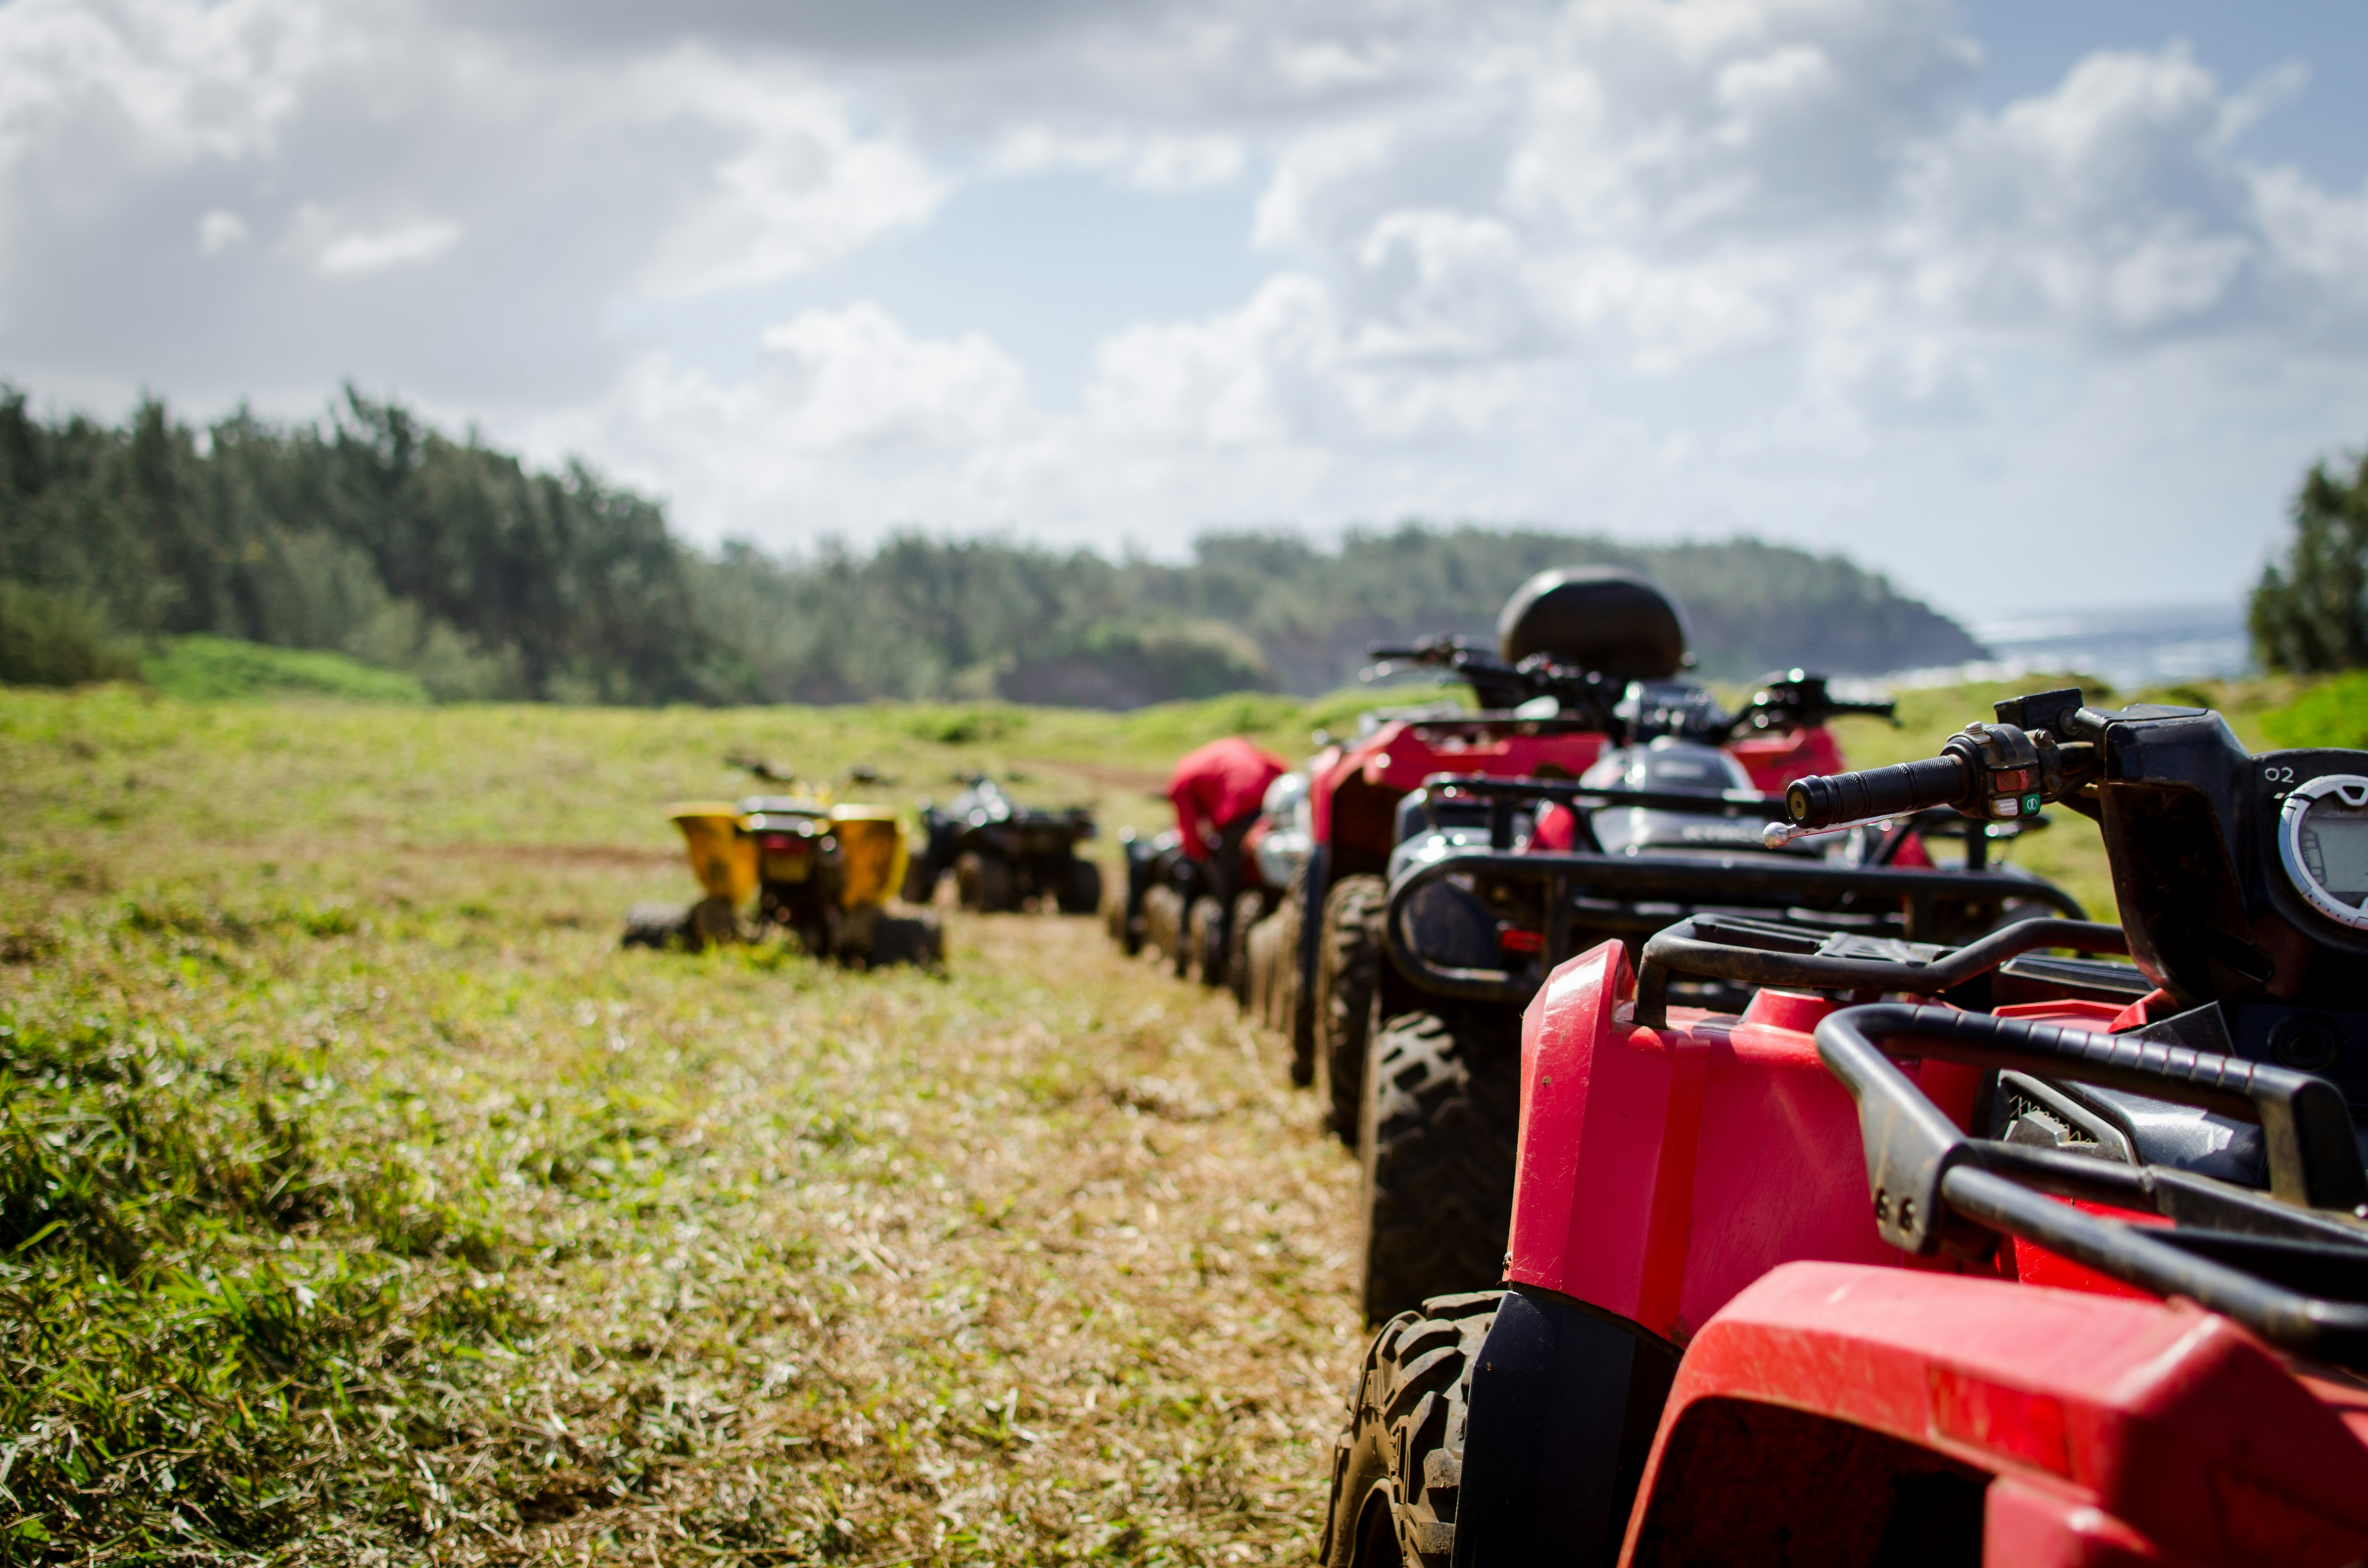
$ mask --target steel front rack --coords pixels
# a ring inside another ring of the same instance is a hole
[[[2358,1368],[2368,1367],[2368,1177],[2348,1107],[2333,1083],[2287,1068],[2143,1040],[1926,1006],[1878,1002],[1829,1014],[1816,1029],[1820,1057],[1857,1102],[1876,1221],[1887,1243],[1926,1256],[1947,1244],[1966,1253],[1997,1233],[2015,1238],[2156,1295],[2184,1298],[2234,1319],[2283,1348]],[[2076,1085],[2099,1085],[2259,1125],[2266,1158],[2267,1191],[2177,1168],[1967,1135],[1895,1064],[1893,1058],[1936,1058]],[[2061,1198],[2118,1211],[2126,1218],[2076,1209]]]
[[[1767,822],[1782,816],[1782,800],[1748,791],[1700,794],[1601,788],[1560,781],[1436,775],[1425,788],[1488,802],[1490,847],[1455,850],[1417,861],[1393,881],[1386,921],[1387,950],[1399,971],[1428,993],[1474,1001],[1521,1002],[1559,962],[1607,937],[1639,942],[1697,912],[1773,915],[1817,940],[1835,933],[1928,943],[1941,934],[1944,914],[1978,906],[1996,912],[2016,903],[2042,905],[2077,924],[2086,913],[2070,895],[2044,881],[1992,870],[1909,869],[1883,864],[1853,865],[1756,850],[1727,852],[1657,848],[1616,856],[1591,846],[1564,853],[1516,850],[1515,823],[1520,805],[1548,800],[1585,810],[1630,807]],[[1409,932],[1409,915],[1428,890],[1444,882],[1479,894],[1508,915],[1506,968],[1450,964],[1424,952]],[[1520,919],[1537,920],[1534,931],[1519,927]]]
[[[2368,1369],[2368,1174],[2350,1108],[2337,1085],[2309,1073],[2165,1041],[1920,1003],[1873,1002],[1828,1014],[1815,1031],[1819,1056],[1857,1104],[1876,1223],[1885,1241],[1912,1254],[1989,1257],[2009,1237],[2157,1296],[2184,1298],[2233,1319],[2285,1350]],[[1665,1028],[1669,976],[1691,975],[1811,993],[1941,996],[2052,948],[2102,954],[2128,950],[2121,927],[2080,921],[2033,918],[1955,949],[1706,915],[1678,924],[1648,941],[1638,973],[1636,1021]],[[2100,1120],[2100,1086],[2259,1128],[2261,1163],[2258,1186],[2147,1158],[2144,1132]],[[1990,1074],[1974,1124],[1995,1129],[2008,1096],[2035,1099],[2096,1129],[2096,1139],[2052,1148],[1962,1131],[1894,1061],[1928,1058],[1967,1063]],[[2146,982],[2128,965],[2053,960],[2093,991],[2120,1000]]]

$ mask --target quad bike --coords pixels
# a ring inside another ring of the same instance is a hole
[[[1156,906],[1172,903],[1177,896],[1172,887],[1182,855],[1180,835],[1171,829],[1145,838],[1131,827],[1121,827],[1118,833],[1121,881],[1115,894],[1105,901],[1103,910],[1106,930],[1127,956],[1135,957],[1151,938],[1163,933],[1154,930]],[[1180,905],[1174,906],[1158,924],[1180,929]],[[1154,943],[1162,951],[1168,950],[1165,943]]]
[[[1319,757],[1313,769],[1315,851],[1310,858],[1303,909],[1321,911],[1301,939],[1305,1034],[1293,1028],[1294,1068],[1304,1038],[1311,1066],[1321,1068],[1330,1126],[1350,1146],[1358,1145],[1374,1020],[1402,1010],[1375,1003],[1385,971],[1382,919],[1404,799],[1437,772],[1508,778],[1590,778],[1607,745],[1623,749],[1620,770],[1635,783],[1686,778],[1690,788],[1781,790],[1794,778],[1844,766],[1826,720],[1852,711],[1889,715],[1889,706],[1837,701],[1822,677],[1796,670],[1770,677],[1740,714],[1723,714],[1702,688],[1675,678],[1685,653],[1676,608],[1651,585],[1623,574],[1543,574],[1508,602],[1499,642],[1508,664],[1451,639],[1376,652],[1386,663],[1431,663],[1455,671],[1485,702],[1520,700],[1510,708],[1450,717],[1409,717],[1381,724],[1352,745]],[[1633,747],[1686,744],[1681,756],[1634,752]],[[1920,841],[1896,847],[1912,864],[1923,856]],[[1683,832],[1718,834],[1696,815]]]
[[[1178,978],[1193,977],[1211,986],[1232,985],[1239,996],[1239,962],[1247,926],[1233,918],[1238,910],[1256,919],[1269,906],[1273,894],[1263,883],[1257,846],[1270,826],[1260,809],[1265,797],[1288,770],[1282,761],[1243,737],[1230,735],[1197,747],[1178,761],[1164,794],[1176,811],[1177,827],[1147,840],[1123,829],[1120,836],[1123,885],[1105,917],[1110,932],[1131,956],[1147,945],[1170,962]]]
[[[1479,1288],[1496,1279],[1513,1206],[1522,1009],[1549,973],[1576,952],[1616,937],[1634,960],[1645,939],[1681,918],[1770,918],[1869,937],[1951,943],[2044,914],[2083,915],[2070,895],[2016,868],[1991,864],[1989,835],[1968,836],[1965,863],[1937,868],[1924,847],[1939,824],[1915,815],[1811,842],[1766,846],[1762,830],[1784,811],[1784,796],[1759,793],[1723,742],[1775,730],[1815,733],[1838,711],[1889,715],[1889,703],[1836,703],[1819,680],[1795,671],[1760,689],[1739,714],[1724,713],[1704,691],[1680,683],[1634,684],[1603,720],[1617,743],[1576,783],[1439,775],[1403,801],[1384,914],[1372,938],[1391,958],[1377,982],[1359,1120],[1360,1289],[1369,1321],[1378,1323],[1432,1295]],[[1739,1009],[1750,997],[1746,983],[1680,982],[1680,1000]]]
[[[800,794],[751,796],[736,802],[695,801],[668,808],[705,897],[689,906],[638,903],[628,915],[625,946],[701,948],[785,928],[809,954],[864,964],[939,962],[943,955],[942,933],[934,917],[893,915],[885,907],[905,877],[908,854],[903,825],[893,808],[834,801],[827,787]],[[759,775],[777,784],[792,781],[784,771],[765,765]]]
[[[2368,751],[2300,750],[2248,756],[2216,713],[2148,705],[2100,711],[2070,689],[2005,701],[1927,762],[1796,781],[1772,842],[1948,806],[1979,824],[2019,822],[2053,801],[2099,821],[2125,926],[2032,919],[1958,948],[1736,917],[1693,917],[1651,937],[1636,965],[1610,940],[1557,969],[1524,1017],[1518,1190],[1502,1290],[1440,1297],[1389,1321],[1371,1343],[1334,1461],[1325,1562],[1481,1568],[1493,1564],[2351,1564],[2368,1557]],[[1757,987],[1740,1015],[1673,1005],[1682,982]]]
[[[1189,935],[1190,911],[1208,895],[1208,882],[1204,865],[1184,852],[1181,834],[1172,828],[1146,837],[1126,827],[1118,834],[1122,885],[1104,907],[1105,928],[1130,958],[1147,949],[1165,961],[1178,979],[1187,976],[1190,956]]]
[[[1366,715],[1354,739],[1326,745],[1309,765],[1309,847],[1288,904],[1295,942],[1270,987],[1269,1009],[1286,1019],[1293,1083],[1317,1085],[1331,1128],[1346,1142],[1355,1139],[1372,995],[1383,962],[1376,938],[1399,801],[1440,771],[1575,778],[1595,761],[1604,742],[1598,714],[1583,704],[1565,710],[1544,663],[1600,674],[1614,683],[1671,677],[1685,663],[1684,632],[1675,607],[1660,591],[1630,574],[1600,567],[1539,573],[1511,597],[1499,618],[1498,647],[1492,653],[1456,637],[1431,638],[1407,647],[1374,647],[1368,680],[1418,667],[1469,687],[1479,711],[1446,701]]]
[[[1245,891],[1236,905],[1233,928],[1234,952],[1228,966],[1228,977],[1244,1009],[1268,1028],[1288,1034],[1292,1027],[1290,966],[1298,949],[1301,923],[1301,894],[1313,840],[1309,775],[1303,768],[1276,778],[1264,800],[1260,822],[1245,843],[1257,869],[1256,887]]]
[[[942,810],[925,798],[919,804],[925,840],[905,876],[904,895],[908,903],[928,904],[942,875],[953,873],[962,908],[989,913],[1017,910],[1041,895],[1064,915],[1094,915],[1102,902],[1100,868],[1076,852],[1079,844],[1096,835],[1092,811],[1082,806],[1053,810],[1019,806],[989,777],[973,773],[962,778],[967,788]]]

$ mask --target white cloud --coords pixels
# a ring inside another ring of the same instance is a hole
[[[249,233],[246,223],[236,213],[218,209],[203,214],[197,226],[197,242],[200,254],[207,256],[217,256],[244,242]]]
[[[950,341],[916,339],[877,305],[865,302],[834,312],[810,312],[762,334],[762,344],[773,358],[765,379],[780,394],[778,437],[803,449],[827,449],[879,443],[905,443],[957,449],[1009,436],[1026,427],[1031,415],[1024,371],[983,335],[973,334]]]
[[[1134,136],[1117,132],[1066,134],[1040,124],[1027,124],[1008,132],[987,156],[987,166],[998,175],[1024,175],[1049,169],[1085,169],[1109,174],[1126,186],[1144,190],[1165,192],[1201,189],[1231,183],[1243,173],[1248,154],[1241,139],[1225,136]]]
[[[461,226],[449,220],[429,219],[375,232],[349,232],[337,235],[320,247],[313,264],[319,272],[329,277],[357,276],[433,261],[448,253],[463,237]]]
[[[99,108],[113,132],[151,163],[183,164],[202,158],[233,159],[270,150],[298,107],[303,80],[328,64],[337,51],[319,7],[303,0],[226,0],[213,6],[164,0],[126,0],[105,7],[66,0],[18,0],[0,9],[0,158],[14,158],[46,146],[70,124]]]
[[[537,451],[594,451],[620,476],[670,494],[691,528],[705,537],[754,533],[782,542],[809,540],[819,532],[868,534],[885,517],[975,528],[1010,518],[1013,485],[998,477],[1044,428],[1019,366],[978,334],[940,340],[916,336],[875,304],[860,303],[839,311],[807,312],[761,334],[761,361],[746,377],[725,381],[658,352],[641,357],[602,398],[587,406],[528,421],[518,433]]]
[[[714,165],[703,189],[660,235],[640,283],[660,296],[680,296],[773,280],[812,270],[881,235],[925,222],[943,199],[949,182],[918,155],[889,136],[861,132],[847,105],[836,96],[774,73],[744,71],[696,51],[669,59],[643,75],[639,95],[647,116],[701,119],[732,135],[734,150]]]
[[[2082,62],[2054,92],[2014,104],[1995,118],[1972,118],[1921,149],[1905,185],[1899,243],[1921,298],[1975,320],[2028,326],[2044,319],[2078,332],[2140,332],[2187,327],[2225,301],[2265,239],[2255,220],[2254,172],[2227,154],[2221,133],[2225,102],[2212,79],[2181,49],[2156,54],[2100,53]]]

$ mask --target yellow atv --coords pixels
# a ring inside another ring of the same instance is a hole
[[[684,837],[691,868],[707,896],[693,905],[640,904],[628,914],[625,945],[699,948],[787,927],[807,953],[862,963],[934,963],[942,957],[942,931],[933,916],[891,915],[885,906],[905,879],[909,852],[903,824],[893,807],[835,801],[827,787],[809,787],[795,794],[751,796],[737,801],[691,801],[673,805],[667,813]],[[769,782],[791,784],[792,777],[770,765],[741,763]]]

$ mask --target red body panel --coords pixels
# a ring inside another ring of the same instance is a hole
[[[1879,1241],[1870,1216],[1853,1102],[1819,1062],[1809,1031],[1831,1006],[1816,997],[1763,991],[1742,1018],[1673,1008],[1668,1029],[1639,1029],[1627,1017],[1634,983],[1621,944],[1609,941],[1559,968],[1531,1004],[1524,1019],[1520,1141],[1507,1278],[1577,1297],[1682,1345],[1731,1298],[1778,1264],[1807,1258],[1905,1267],[1910,1260]],[[1925,1092],[1962,1124],[1969,1118],[1977,1073],[1937,1061],[1918,1069]]]
[[[1780,793],[1793,782],[1802,778],[1844,772],[1849,766],[1830,731],[1819,725],[1783,733],[1751,735],[1733,743],[1728,749],[1743,764],[1756,788],[1765,793]]]
[[[1386,858],[1394,803],[1436,772],[1463,772],[1503,778],[1534,777],[1548,765],[1575,778],[1596,761],[1605,743],[1600,733],[1543,731],[1517,721],[1397,720],[1383,724],[1354,744],[1325,753],[1310,766],[1312,830],[1317,842]],[[1817,726],[1785,733],[1749,736],[1730,747],[1759,790],[1776,793],[1802,776],[1841,771],[1847,765],[1829,731]],[[1335,806],[1338,797],[1370,792],[1365,806],[1336,829]]]
[[[1985,1562],[1997,1565],[2143,1563],[2339,1565],[2368,1555],[2368,1450],[2360,1438],[2362,1391],[2308,1379],[2235,1324],[2191,1307],[1862,1266],[1798,1263],[1780,1267],[1736,1297],[1699,1335],[1682,1360],[1630,1526],[1625,1562],[1657,1528],[1683,1514],[1687,1477],[1664,1471],[1674,1437],[1702,1401],[1744,1401],[1816,1413],[1902,1439],[1996,1476],[1985,1500]]]
[[[1507,778],[1531,777],[1542,765],[1553,764],[1575,778],[1596,760],[1605,738],[1597,733],[1536,732],[1532,727],[1498,722],[1397,721],[1383,723],[1368,735],[1327,758],[1319,758],[1311,780],[1312,826],[1317,842],[1331,842],[1333,800],[1342,786],[1352,780],[1382,790],[1394,799],[1414,790],[1429,775],[1440,772],[1463,772]]]

